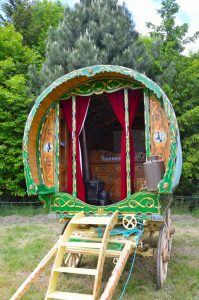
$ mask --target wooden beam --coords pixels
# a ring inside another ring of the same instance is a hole
[[[72,152],[73,150],[72,155],[72,180],[73,192],[73,196],[76,197],[77,195],[76,177],[76,97],[74,96],[72,96]]]
[[[94,300],[98,300],[99,298],[101,284],[103,271],[106,253],[108,242],[109,237],[112,229],[117,223],[118,219],[118,211],[116,211],[110,218],[109,224],[107,224],[105,231],[103,235],[102,242],[102,246],[99,253],[99,257],[97,265],[97,274],[95,278],[95,280],[93,292]]]
[[[41,261],[37,266],[35,269],[22,284],[15,293],[10,299],[11,300],[17,300],[21,299],[24,293],[27,292],[31,285],[37,280],[40,275],[44,270],[47,265],[56,253],[58,248],[59,242],[60,244],[60,238],[58,241],[51,249]]]
[[[60,156],[59,149],[59,145],[60,141],[59,134],[59,121],[60,117],[59,115],[60,111],[59,107],[59,103],[58,100],[55,104],[55,134],[56,136],[54,141],[55,145],[55,178],[55,186],[56,192],[59,192],[59,154]]]
[[[129,127],[129,113],[128,108],[129,110],[128,103],[128,90],[126,87],[124,90],[124,97],[125,115],[126,133],[126,170],[127,178],[126,176],[127,186],[127,196],[128,198],[131,194],[131,184],[130,167],[130,144]]]
[[[103,293],[100,299],[101,300],[109,300],[111,299],[116,287],[120,277],[122,273],[128,259],[133,247],[133,243],[131,241],[127,241],[123,249],[116,265],[110,277]]]

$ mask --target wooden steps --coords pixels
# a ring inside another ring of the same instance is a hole
[[[88,225],[108,225],[110,221],[110,217],[96,217],[92,216],[90,217],[84,217],[80,219],[76,220],[71,220],[71,224]]]
[[[100,249],[102,247],[102,243],[98,243],[82,242],[65,242],[67,243],[63,243],[61,246],[66,248],[66,250],[70,250],[74,248],[89,248]]]
[[[100,295],[100,290],[102,277],[105,258],[107,252],[107,248],[109,236],[112,229],[117,224],[118,216],[117,212],[107,217],[85,217],[84,213],[82,211],[73,217],[73,218],[68,224],[60,242],[54,264],[52,270],[49,284],[45,299],[46,300],[54,299],[73,300],[98,300]],[[59,276],[62,273],[75,274],[79,274],[87,276],[94,276],[94,283],[93,294],[89,295],[73,293],[69,293],[60,291],[56,291],[56,287],[58,282]],[[78,225],[88,225],[105,225],[105,230],[103,236],[100,242],[87,242],[89,241],[70,242],[71,235]],[[88,255],[93,255],[92,253],[99,256],[97,265],[97,269],[93,269],[65,267],[61,266],[66,252],[71,253],[85,253]],[[122,251],[115,251],[118,252]]]
[[[97,269],[93,269],[81,268],[63,267],[58,267],[60,268],[56,268],[55,267],[54,272],[65,273],[78,274],[91,275],[95,276],[97,273]]]
[[[48,299],[52,299],[67,300],[94,300],[94,299],[93,295],[80,294],[74,293],[70,293],[66,292],[56,291],[57,292],[49,293],[48,295]]]
[[[93,248],[92,249],[88,247],[89,248],[81,248],[80,245],[76,249],[68,247],[67,250],[68,252],[73,253],[79,253],[84,255],[99,256],[100,250],[101,249]],[[105,249],[105,256],[108,257],[119,257],[121,253],[121,251],[117,250],[111,250]],[[80,244],[79,242],[78,244]]]

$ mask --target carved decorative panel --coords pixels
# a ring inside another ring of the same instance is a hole
[[[60,108],[59,115],[60,122],[59,123],[59,191],[63,192],[66,191],[67,179],[67,168],[69,152],[69,134],[68,129],[66,125],[66,123],[63,112],[63,109]]]
[[[166,166],[169,158],[170,145],[170,141],[169,126],[167,117],[165,112],[161,106],[159,101],[153,96],[150,96],[150,129],[151,139],[150,137],[151,143],[151,155],[156,155],[160,157],[165,161]]]
[[[55,110],[53,109],[49,114],[45,122],[41,132],[41,141],[40,146],[41,160],[41,164],[43,176],[44,184],[48,187],[52,187],[55,183],[55,153]]]

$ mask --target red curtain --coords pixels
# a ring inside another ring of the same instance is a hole
[[[81,155],[81,151],[79,138],[86,116],[88,108],[89,102],[90,97],[77,96],[76,99],[76,174],[77,190],[77,194],[78,198],[85,202],[85,189],[83,179],[82,164]],[[70,148],[69,152],[68,171],[68,178],[66,190],[68,193],[72,194],[73,190],[72,183],[72,101],[71,99],[63,102],[64,113],[66,121],[70,134]]]
[[[107,94],[112,107],[122,127],[121,148],[121,200],[126,198],[127,196],[127,184],[126,161],[126,131],[125,116],[124,95],[124,91],[119,91],[111,94]],[[130,147],[130,168],[131,180],[131,192],[135,191],[134,190],[135,165],[135,156],[133,143],[132,130],[131,132],[133,123],[137,110],[139,102],[139,100],[142,94],[141,91],[135,90],[128,90],[128,98],[129,120],[129,125]]]
[[[83,127],[87,112],[89,104],[90,97],[86,96],[77,96],[76,99],[76,170],[77,190],[77,194],[78,198],[85,202],[85,189],[83,179],[82,165],[81,152],[79,137]]]
[[[121,200],[125,198],[126,198],[127,193],[126,174],[126,137],[125,118],[124,98],[124,91],[118,91],[118,92],[107,94],[111,105],[113,109],[113,110],[117,117],[122,127],[121,147]]]
[[[131,170],[130,168],[131,182],[131,193],[135,192],[134,191],[135,170],[135,156],[133,140],[132,131],[133,122],[136,114],[139,103],[139,101],[143,94],[142,91],[138,90],[128,90],[128,101],[129,119],[129,127],[130,145],[130,162]]]

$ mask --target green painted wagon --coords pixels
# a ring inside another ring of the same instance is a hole
[[[155,232],[159,232],[159,239],[156,253],[157,269],[157,287],[161,288],[166,277],[168,262],[170,258],[172,229],[170,210],[173,197],[173,192],[179,182],[181,172],[182,158],[179,131],[175,114],[170,101],[158,85],[144,75],[125,67],[106,65],[97,65],[76,70],[58,79],[45,89],[37,99],[29,115],[25,129],[23,143],[23,155],[28,195],[37,195],[49,212],[59,215],[60,219],[67,224],[64,229],[52,272],[46,299],[111,299],[113,291],[121,274],[129,255],[136,252],[143,256],[150,256],[155,254],[150,241]],[[92,295],[86,295],[56,291],[56,287],[60,273],[75,273],[94,276],[94,287]],[[100,290],[104,261],[107,256],[117,258],[117,264],[105,289],[100,297]],[[98,264],[96,270],[77,268],[81,255],[98,255]]]

